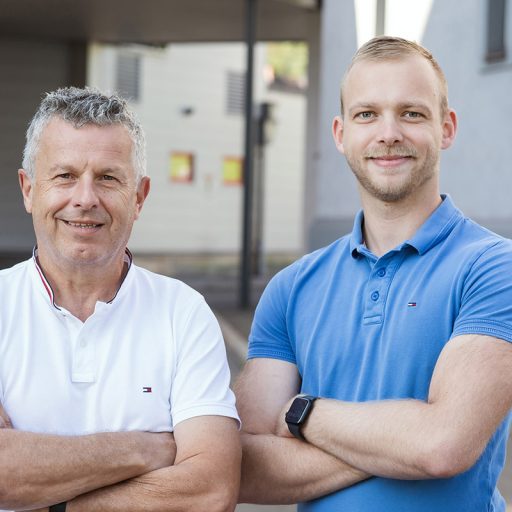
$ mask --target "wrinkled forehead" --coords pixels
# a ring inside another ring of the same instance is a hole
[[[124,126],[117,124],[103,126],[90,123],[77,127],[62,119],[54,118],[43,129],[40,138],[35,160],[36,170],[40,165],[81,165],[85,162],[97,162],[104,166],[133,168],[133,142],[128,131]]]
[[[80,124],[74,123],[57,116],[53,116],[42,129],[39,138],[39,143],[44,146],[75,145],[77,149],[81,147],[106,147],[111,146],[117,148],[129,148],[131,152],[133,145],[133,141],[129,130],[123,125],[119,123],[105,124],[88,123]]]

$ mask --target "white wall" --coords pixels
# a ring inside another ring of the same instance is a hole
[[[265,95],[266,99],[275,105],[275,116],[276,124],[273,142],[268,147],[266,158],[264,206],[264,243],[265,249],[271,252],[301,252],[303,247],[303,230],[304,162],[305,124],[305,99],[304,95],[268,91]]]
[[[143,56],[142,67],[141,100],[132,104],[147,132],[148,170],[152,180],[152,189],[142,215],[135,227],[130,244],[131,249],[140,252],[238,252],[241,240],[242,186],[223,184],[221,173],[223,156],[243,156],[244,116],[225,114],[227,71],[243,72],[245,68],[245,49],[243,44],[222,44],[193,44],[171,45],[166,49],[133,48]],[[264,246],[268,252],[296,252],[302,249],[303,161],[305,96],[268,92],[263,81],[264,47],[258,44],[256,54],[255,95],[258,101],[276,102],[275,113],[277,123],[274,140],[267,146],[265,189]],[[114,89],[116,48],[97,45],[90,47],[88,83],[106,89]],[[196,155],[196,179],[190,185],[170,182],[168,175],[169,153],[173,151],[190,151]],[[192,107],[194,115],[182,116],[182,107]]]

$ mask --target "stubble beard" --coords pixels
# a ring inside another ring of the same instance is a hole
[[[374,158],[382,156],[407,156],[417,160],[417,152],[415,148],[406,146],[400,146],[392,149],[367,151],[360,157],[356,157],[349,152],[345,151],[345,156],[350,167],[361,187],[371,196],[383,202],[390,203],[394,203],[402,201],[411,195],[414,191],[419,189],[437,175],[439,164],[439,154],[430,148],[427,152],[423,166],[419,167],[414,166],[403,178],[387,185],[380,184],[377,180],[372,178],[371,173],[367,168],[368,158]]]

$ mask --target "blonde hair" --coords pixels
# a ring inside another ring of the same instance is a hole
[[[343,115],[343,91],[347,77],[350,71],[356,63],[367,60],[377,61],[382,60],[395,60],[418,55],[424,58],[429,62],[436,73],[439,80],[441,96],[441,112],[443,116],[448,111],[448,88],[445,75],[438,63],[431,53],[427,49],[413,41],[397,37],[383,36],[379,36],[370,40],[360,47],[355,54],[342,80],[340,91],[340,101],[341,115]]]

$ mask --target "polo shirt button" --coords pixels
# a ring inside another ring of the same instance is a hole
[[[85,348],[87,344],[86,340],[81,340],[80,345],[83,348]]]
[[[380,277],[384,277],[386,274],[386,269],[384,268],[380,268],[379,270],[378,268],[377,275]]]
[[[379,298],[379,292],[376,291],[372,293],[371,296],[372,301],[377,301]]]

